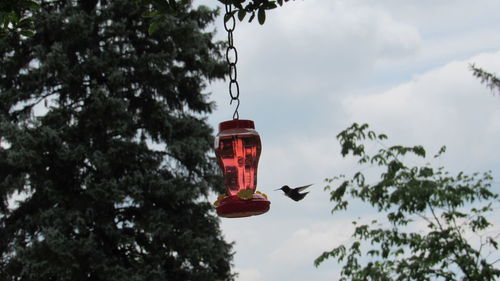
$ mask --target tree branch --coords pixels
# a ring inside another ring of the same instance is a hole
[[[471,64],[469,68],[473,71],[473,75],[481,80],[481,83],[486,84],[486,86],[491,89],[490,90],[494,91],[495,89],[499,92],[497,93],[500,94],[500,79],[494,74],[487,72],[480,68],[475,66],[475,64]]]

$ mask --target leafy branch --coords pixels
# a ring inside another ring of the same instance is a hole
[[[18,33],[24,36],[31,36],[35,33],[33,32],[34,26],[31,17],[31,11],[41,8],[35,1],[29,0],[3,0],[0,6],[0,37],[4,36],[10,32],[13,33]]]
[[[369,164],[381,167],[380,179],[369,184],[361,170],[349,178],[342,175],[327,180],[328,185],[325,189],[330,191],[330,198],[334,205],[332,212],[348,209],[351,199],[358,199],[374,208],[388,220],[384,226],[379,223],[363,224],[355,222],[356,227],[352,236],[354,240],[350,246],[342,245],[325,252],[315,260],[316,267],[331,257],[343,264],[341,280],[432,280],[436,279],[457,280],[459,275],[465,280],[494,280],[500,276],[500,271],[481,254],[485,247],[497,250],[498,242],[498,235],[489,235],[481,244],[479,249],[473,248],[465,236],[466,232],[481,233],[492,225],[487,218],[487,214],[493,211],[492,204],[499,196],[491,191],[493,179],[490,172],[469,174],[461,172],[453,176],[442,168],[434,168],[428,164],[421,166],[411,166],[406,164],[408,156],[425,159],[427,152],[422,146],[385,146],[374,153],[367,152],[364,144],[365,140],[379,142],[388,136],[370,131],[367,124],[360,125],[356,123],[336,136],[341,144],[341,152],[343,156],[351,155],[358,159],[360,165]],[[415,218],[421,217],[426,224],[426,228],[412,228]],[[433,158],[438,158],[447,150],[443,147]]]
[[[248,16],[248,21],[251,22],[256,18],[261,25],[265,23],[267,11],[280,7],[291,0],[216,0],[225,5],[231,5],[235,8],[229,13],[224,16],[224,21],[226,22],[236,15],[239,20],[242,21]],[[136,3],[152,7],[151,11],[144,16],[151,18],[150,34],[154,33],[165,15],[174,13],[186,5],[190,5],[191,1],[185,0],[136,0]]]
[[[283,4],[291,0],[278,0],[274,1],[270,0],[252,0],[248,1],[244,0],[217,0],[226,5],[234,5],[235,9],[228,17],[232,16],[236,14],[239,20],[243,21],[248,14],[249,16],[248,22],[252,22],[256,16],[260,25],[264,24],[266,19],[266,12],[275,8],[283,6]],[[229,19],[225,19],[226,21]]]

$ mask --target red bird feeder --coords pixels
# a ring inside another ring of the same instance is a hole
[[[218,163],[223,173],[225,187],[227,192],[227,196],[221,195],[215,204],[218,215],[222,217],[234,218],[239,217],[244,217],[263,214],[269,210],[270,204],[266,195],[256,190],[257,178],[257,171],[258,163],[261,151],[261,142],[252,120],[241,120],[237,119],[223,122],[219,124],[219,132],[215,140],[215,149]]]

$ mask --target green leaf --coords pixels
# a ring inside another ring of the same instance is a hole
[[[434,172],[432,168],[426,167],[422,167],[419,172],[419,177],[430,177],[434,175]]]
[[[159,25],[159,22],[155,21],[156,22],[152,22],[149,27],[148,30],[148,34],[150,35],[154,34],[154,32],[158,29]]]
[[[20,20],[16,26],[18,28],[24,29],[31,28],[33,26],[32,22],[30,18],[24,18]]]
[[[265,23],[266,17],[265,10],[263,9],[259,9],[258,12],[258,20],[259,24],[263,25]]]
[[[6,13],[5,18],[7,19],[8,23],[9,21],[14,24],[18,24],[17,23],[19,20],[19,18],[17,14],[13,12],[11,12],[7,14]]]
[[[375,132],[371,131],[368,132],[368,137],[371,141],[372,140],[376,139],[376,135]]]
[[[41,6],[37,3],[33,1],[27,1],[26,6],[28,8],[33,10],[38,9],[40,9]]]
[[[28,37],[32,37],[35,33],[33,31],[27,30],[21,30],[19,33],[24,36]]]
[[[421,146],[414,146],[413,148],[413,152],[417,155],[423,157],[425,157],[426,154],[425,149]]]
[[[142,16],[142,17],[147,18],[152,18],[158,15],[159,15],[159,11],[155,10],[153,11],[148,11],[143,13]]]
[[[440,156],[444,153],[446,152],[446,146],[442,146],[438,152],[438,153],[434,155],[434,158],[438,158]]]
[[[237,15],[239,20],[241,21],[245,18],[246,14],[246,11],[243,9],[239,10],[238,9],[238,13]]]
[[[266,2],[263,4],[263,8],[267,10],[273,9],[278,7],[277,6],[275,3],[276,2]]]
[[[250,17],[249,20],[250,23],[255,17],[255,12],[253,12]]]
[[[242,3],[237,2],[233,4],[235,5],[234,6],[238,9],[245,9],[242,5]],[[248,8],[248,4],[247,7],[245,8]]]
[[[176,9],[177,8],[177,4],[175,0],[168,0],[169,5],[172,9]]]
[[[489,237],[488,236],[487,240],[497,251],[498,249],[498,242],[496,242],[493,238]]]
[[[231,18],[233,15],[235,11],[230,12],[232,13],[228,13],[224,14],[224,22],[227,23],[230,19],[231,21]]]

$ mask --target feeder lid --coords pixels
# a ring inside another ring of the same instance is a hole
[[[255,129],[255,126],[253,121],[251,120],[247,120],[235,119],[237,120],[232,120],[221,122],[219,125],[219,131],[230,130],[228,129],[244,128]]]

